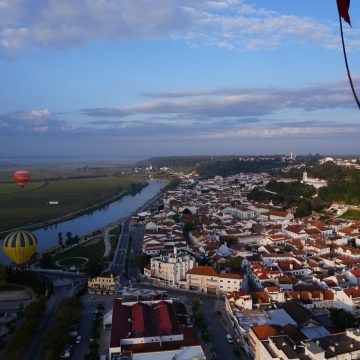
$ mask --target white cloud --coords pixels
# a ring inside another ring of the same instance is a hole
[[[87,115],[95,117],[114,117],[123,118],[131,115],[142,114],[163,115],[168,114],[194,117],[211,118],[262,116],[272,114],[281,110],[292,109],[300,109],[304,111],[313,111],[321,109],[354,108],[354,101],[349,90],[347,81],[333,83],[309,85],[302,88],[227,88],[165,92],[149,94],[156,99],[147,102],[127,106],[123,108],[103,108],[85,109],[81,112]]]
[[[65,122],[58,119],[47,109],[41,109],[37,110],[32,110],[28,112],[0,113],[0,128],[9,130],[10,131],[22,131],[41,132],[45,132],[51,130],[61,131],[66,129]]]
[[[221,0],[77,0],[0,0],[0,41],[3,48],[9,50],[28,48],[51,48],[76,46],[94,42],[131,40],[140,38],[181,39],[196,45],[203,44],[231,50],[258,49],[275,49],[291,43],[312,43],[328,48],[335,48],[339,44],[332,24],[323,24],[309,17],[301,17],[290,14],[284,14],[253,6],[249,1]],[[348,47],[359,49],[359,41],[352,37],[355,33],[348,33]]]
[[[260,128],[256,129],[252,128],[242,129],[229,131],[209,132],[198,136],[199,138],[204,139],[234,138],[267,138],[288,137],[311,136],[342,134],[360,134],[360,127],[314,127],[310,126],[308,127],[290,127],[268,128]]]

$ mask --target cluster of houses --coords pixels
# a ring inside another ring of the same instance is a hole
[[[270,202],[256,202],[248,200],[247,196],[251,190],[258,186],[263,186],[272,179],[268,174],[241,174],[225,178],[219,177],[204,181],[183,181],[177,189],[164,193],[163,205],[144,214],[137,220],[145,224],[143,252],[151,257],[150,263],[144,270],[144,276],[169,285],[191,290],[224,295],[226,310],[237,334],[237,339],[253,359],[352,359],[360,357],[360,332],[350,328],[338,333],[331,316],[333,310],[342,309],[356,316],[360,316],[360,271],[359,267],[360,251],[360,222],[349,222],[336,217],[325,222],[316,215],[300,219],[294,218],[294,209],[284,210],[276,207]]]
[[[249,201],[248,194],[256,187],[266,185],[272,178],[266,173],[255,174],[240,174],[224,178],[218,176],[213,179],[197,181],[185,177],[177,188],[163,193],[163,203],[137,215],[132,221],[144,224],[143,254],[149,256],[149,263],[144,269],[144,277],[167,286],[223,296],[225,309],[234,331],[236,342],[241,345],[252,359],[300,359],[304,360],[337,359],[360,359],[360,331],[347,326],[339,329],[333,317],[337,310],[351,314],[352,324],[360,317],[360,222],[343,220],[334,214],[332,219],[325,222],[317,215],[299,219],[294,217],[295,209],[284,210],[269,202]],[[128,351],[135,354],[139,360],[146,347],[158,355],[164,351],[164,342],[175,358],[186,358],[185,352],[189,351],[193,358],[205,358],[201,348],[185,320],[181,326],[180,304],[158,300],[147,302],[126,302],[115,298],[111,321],[113,328],[111,337],[110,356]],[[111,273],[88,281],[89,292],[114,294],[117,280]],[[151,325],[150,318],[159,318],[159,325]]]

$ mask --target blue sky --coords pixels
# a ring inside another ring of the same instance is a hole
[[[0,0],[0,156],[70,156],[150,156],[154,155],[311,153],[349,154],[360,153],[360,114],[354,102],[347,82],[339,34],[336,0],[224,0],[220,1],[184,0]],[[360,1],[351,1],[352,29],[345,25],[345,33],[353,77],[360,80]],[[360,81],[355,81],[360,93]]]

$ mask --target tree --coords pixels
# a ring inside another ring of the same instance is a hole
[[[311,215],[312,210],[311,205],[312,204],[308,201],[305,200],[301,202],[300,203],[296,210],[295,215],[297,217],[303,217]]]
[[[61,247],[64,247],[63,242],[62,232],[58,232],[58,242]]]
[[[192,302],[192,311],[193,313],[197,312],[200,308],[200,303],[198,299],[193,299]]]
[[[72,233],[70,232],[66,232],[66,236],[67,238],[65,242],[65,243],[67,247],[71,245],[73,242]]]
[[[188,233],[194,229],[194,224],[191,222],[186,222],[183,227],[183,230],[184,234],[190,234]]]
[[[227,264],[230,268],[233,271],[237,272],[241,271],[241,267],[243,259],[239,256],[237,256],[230,259]]]
[[[354,238],[350,239],[348,242],[349,246],[354,247],[352,248],[357,248],[356,241],[356,239]]]
[[[48,253],[43,253],[40,260],[40,264],[39,262],[41,268],[47,269],[52,267],[53,263],[51,255]]]
[[[330,310],[331,314],[331,319],[336,328],[340,330],[340,331],[344,331],[347,328],[351,328],[355,326],[356,322],[356,320],[354,316],[350,313],[342,309],[332,309]]]
[[[90,259],[86,265],[85,270],[86,273],[88,277],[93,278],[94,278],[100,275],[103,269],[103,262],[102,258],[98,257],[99,258],[94,258]]]

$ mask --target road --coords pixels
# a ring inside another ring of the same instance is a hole
[[[124,268],[126,261],[127,251],[129,239],[129,236],[131,217],[127,217],[129,218],[126,218],[122,225],[122,228],[117,245],[116,251],[113,260],[111,271],[115,274],[119,275],[123,275],[125,269]]]
[[[87,351],[89,346],[94,314],[96,310],[97,302],[93,301],[88,301],[86,302],[81,299],[84,303],[84,308],[82,312],[82,316],[80,321],[78,333],[81,337],[81,341],[80,344],[75,344],[71,354],[71,359],[83,359],[84,355]]]
[[[135,283],[138,278],[138,275],[140,271],[139,265],[137,261],[138,256],[140,256],[142,252],[143,241],[144,237],[145,226],[142,224],[137,224],[132,226],[131,232],[132,238],[131,249],[129,255],[129,266],[128,273],[132,283]]]
[[[39,360],[44,359],[44,343],[43,338],[44,334],[50,325],[54,324],[56,312],[59,305],[62,300],[72,294],[73,282],[70,280],[63,280],[59,279],[56,281],[54,281],[54,293],[48,302],[45,312],[39,327],[35,334],[33,334],[33,341],[28,351],[27,356],[27,360]]]

